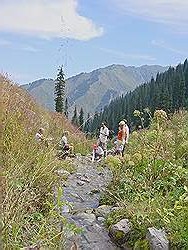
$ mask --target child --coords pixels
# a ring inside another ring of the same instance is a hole
[[[99,145],[95,144],[93,146],[92,161],[93,162],[96,160],[99,162],[104,155],[104,150]]]

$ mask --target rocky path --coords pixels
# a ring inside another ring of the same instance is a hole
[[[99,206],[99,201],[101,192],[103,192],[111,180],[112,176],[111,171],[107,168],[99,168],[96,164],[92,164],[90,160],[86,158],[80,156],[75,159],[76,169],[75,173],[69,175],[64,187],[64,195],[63,200],[68,201],[72,206],[71,210],[68,206],[64,206],[62,213],[70,222],[76,224],[78,227],[83,229],[82,233],[77,236],[70,237],[66,244],[66,250],[69,250],[74,243],[78,247],[73,249],[92,250],[118,250],[119,248],[111,241],[107,231],[103,224],[105,215],[109,212],[112,208],[105,206]]]

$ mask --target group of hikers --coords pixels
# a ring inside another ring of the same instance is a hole
[[[109,135],[109,128],[108,128],[106,123],[104,121],[102,124],[100,129],[99,136],[97,143],[93,145],[93,149],[92,160],[93,163],[95,160],[100,161],[104,156],[104,159],[107,155],[111,154],[112,155],[119,155],[123,156],[124,154],[125,148],[129,138],[129,128],[126,120],[123,120],[119,122],[118,132],[113,142],[114,143],[114,147],[110,150],[107,150],[107,146]]]
[[[93,145],[92,158],[92,162],[96,161],[100,161],[103,157],[105,158],[108,154],[115,155],[119,155],[123,156],[124,154],[125,148],[129,138],[129,128],[126,120],[123,120],[119,122],[118,131],[117,135],[113,141],[114,145],[114,146],[111,150],[107,150],[107,146],[109,139],[109,128],[108,128],[106,123],[104,121],[101,125],[100,131],[99,132],[99,136],[96,144]],[[64,131],[61,139],[60,140],[58,147],[60,152],[60,157],[64,159],[68,156],[73,156],[74,154],[74,149],[73,145],[68,142],[69,131]],[[53,140],[50,138],[46,139],[44,135],[44,129],[40,128],[38,132],[36,133],[35,138],[38,142],[43,142],[48,146],[49,141]]]

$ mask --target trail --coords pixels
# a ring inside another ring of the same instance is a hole
[[[69,175],[64,187],[64,193],[63,200],[67,201],[71,204],[73,208],[69,211],[68,207],[65,206],[62,213],[70,222],[75,224],[79,227],[83,229],[82,233],[76,236],[69,237],[66,243],[66,250],[69,250],[73,244],[75,242],[79,249],[86,250],[116,250],[120,249],[111,241],[107,230],[104,225],[104,217],[96,216],[96,210],[99,205],[99,200],[101,194],[112,179],[112,173],[107,167],[101,168],[98,167],[97,164],[91,162],[87,157],[83,157],[79,156],[73,161],[76,166],[76,172]]]

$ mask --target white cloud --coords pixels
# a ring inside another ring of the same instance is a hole
[[[133,0],[112,0],[121,7],[125,13],[137,16],[154,21],[168,24],[175,25],[178,30],[182,32],[187,32],[188,28],[188,1],[186,0]]]
[[[151,42],[153,46],[159,47],[172,52],[176,54],[182,55],[186,57],[188,53],[188,50],[187,52],[185,51],[180,50],[172,47],[172,46],[166,43],[165,41],[161,40],[152,40],[152,42]]]
[[[156,60],[157,59],[152,56],[144,54],[138,54],[130,53],[126,53],[119,51],[118,51],[111,49],[103,48],[99,48],[100,50],[104,52],[115,56],[119,58],[126,59],[142,60],[153,61],[154,61]]]
[[[26,0],[1,0],[0,15],[0,31],[7,31],[32,35],[40,37],[50,38],[57,37],[66,37],[81,40],[88,40],[95,37],[101,36],[103,33],[103,28],[96,26],[91,19],[85,17],[80,15],[77,10],[78,4],[78,0],[34,0],[30,1]]]

